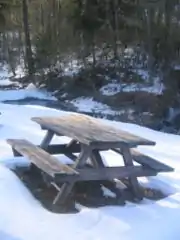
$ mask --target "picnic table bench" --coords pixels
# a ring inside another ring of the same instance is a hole
[[[15,156],[24,156],[29,159],[33,167],[40,170],[47,178],[49,182],[53,184],[57,188],[58,192],[53,203],[63,205],[71,194],[73,187],[76,182],[83,181],[112,180],[125,178],[128,179],[130,188],[131,188],[135,198],[141,201],[142,197],[142,193],[138,182],[137,177],[148,176],[155,176],[160,172],[170,172],[174,169],[133,149],[131,149],[141,145],[155,146],[155,142],[142,138],[104,123],[101,120],[81,114],[73,114],[69,114],[59,117],[35,117],[31,119],[40,125],[42,129],[47,131],[47,132],[39,147],[33,144],[27,140],[23,139],[8,139],[7,141],[12,147]],[[112,167],[106,167],[99,152],[111,150],[122,156],[124,161],[124,166]],[[66,136],[72,139],[68,144],[50,144],[51,141],[54,135],[61,136]],[[74,164],[70,165],[65,164],[55,157],[54,154],[63,154],[72,160],[73,160]],[[91,167],[86,166],[88,160],[91,160]],[[134,165],[134,161],[138,163],[140,165]],[[74,155],[79,152],[78,156]]]

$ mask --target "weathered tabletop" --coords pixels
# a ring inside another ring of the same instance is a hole
[[[64,116],[58,117],[35,117],[31,119],[42,126],[43,129],[51,130],[57,134],[66,136],[78,141],[87,145],[94,146],[98,146],[98,144],[107,143],[118,144],[126,143],[130,147],[134,147],[140,145],[155,145],[155,142],[145,139],[114,127],[104,123],[100,120],[92,117],[81,114],[77,114],[73,113],[74,114],[68,114]]]

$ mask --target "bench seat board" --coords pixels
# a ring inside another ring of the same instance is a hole
[[[141,164],[145,166],[151,167],[153,169],[158,171],[159,172],[170,172],[175,170],[171,167],[165,164],[154,159],[153,158],[139,152],[139,151],[132,149],[131,150],[132,157],[137,163]]]
[[[158,172],[171,172],[175,170],[171,167],[155,159],[140,152],[138,150],[130,149],[130,152],[134,161],[135,161],[143,166],[148,167]],[[115,152],[122,154],[121,150],[119,149],[111,149]]]
[[[46,152],[42,149],[38,147],[26,140],[22,139],[8,139],[7,141],[12,147],[14,149],[18,152],[25,157],[26,157],[35,165],[40,169],[47,173],[49,175],[53,177],[54,177],[55,174],[60,173],[58,174],[63,174],[63,173],[68,175],[70,174],[75,175],[73,174],[78,174],[78,172],[69,166],[62,163],[55,157]]]

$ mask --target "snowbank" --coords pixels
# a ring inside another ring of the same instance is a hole
[[[5,101],[20,100],[28,98],[42,99],[47,100],[57,100],[55,97],[51,96],[51,94],[45,91],[37,89],[32,83],[25,89],[15,90],[9,90],[3,91],[5,90],[0,90],[0,102]],[[8,67],[5,65],[0,65],[0,86],[5,86],[18,85],[18,83],[14,82],[12,82],[8,79],[12,76],[8,71]],[[22,72],[22,69],[20,69],[19,72]]]
[[[0,90],[0,102],[5,101],[20,100],[28,98],[42,99],[51,100],[58,100],[46,91],[34,90],[25,89],[21,89],[19,90],[5,90],[7,91]]]
[[[92,112],[95,113],[112,114],[117,114],[121,112],[119,111],[115,111],[111,109],[108,105],[98,102],[94,100],[93,99],[93,98],[84,97],[81,97],[74,99],[70,101],[66,100],[67,104],[69,102],[78,109],[79,112],[84,112],[88,113]]]

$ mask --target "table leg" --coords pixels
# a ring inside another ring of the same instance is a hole
[[[138,200],[142,200],[142,194],[138,181],[136,177],[129,177],[129,180],[128,178],[130,185],[130,186],[135,196]],[[134,166],[132,157],[130,151],[129,147],[127,146],[122,146],[121,149],[122,154],[125,166]]]
[[[95,150],[92,150],[91,156],[91,160],[95,168],[101,167],[105,167],[100,154],[98,150],[97,149],[93,149]]]
[[[48,130],[45,136],[40,145],[40,147],[42,147],[44,149],[48,146],[52,139],[54,135],[54,133],[52,131]]]
[[[81,151],[75,162],[73,167],[76,169],[76,168],[80,168],[85,165],[86,161],[87,161],[88,157],[90,157],[92,151],[90,147],[84,144],[80,144],[81,148]]]
[[[113,181],[102,181],[102,185],[107,188],[111,191],[115,193],[119,204],[124,205],[125,205],[125,203],[122,191],[116,187],[116,183],[112,180]],[[99,152],[99,150],[95,149],[94,149],[91,154],[91,159],[93,164],[95,168],[102,168],[106,166],[104,164],[102,158]]]

